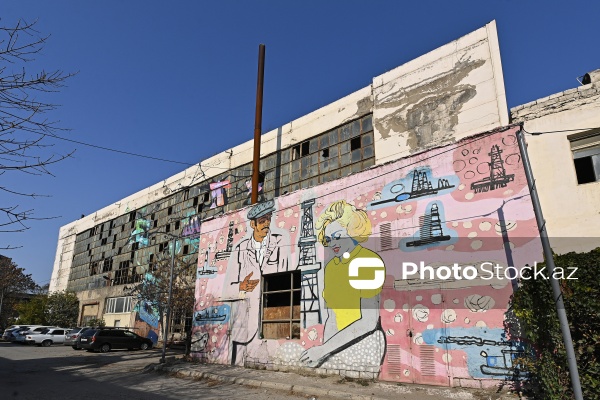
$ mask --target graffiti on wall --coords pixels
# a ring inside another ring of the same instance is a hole
[[[197,306],[194,336],[198,341],[196,356],[212,362],[246,365],[266,365],[334,371],[346,376],[448,385],[452,379],[479,380],[520,379],[526,376],[516,361],[524,351],[517,337],[506,329],[506,308],[513,289],[508,271],[540,259],[541,253],[534,216],[516,142],[515,127],[485,134],[372,169],[323,185],[295,192],[204,222],[198,245],[199,255],[196,289]],[[474,279],[440,275],[451,266],[472,266],[477,275]],[[429,266],[431,277],[405,276],[407,265]],[[489,279],[483,275],[488,264],[498,273]],[[371,259],[370,266],[357,260]]]

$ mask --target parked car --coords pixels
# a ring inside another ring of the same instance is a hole
[[[130,331],[122,329],[107,328],[87,329],[78,339],[78,346],[89,351],[94,351],[107,352],[113,349],[126,349],[130,350],[137,349],[146,350],[152,348],[153,342],[149,339],[138,335]]]
[[[66,346],[72,346],[72,348],[76,350],[80,350],[82,348],[80,347],[79,347],[77,339],[81,336],[81,334],[87,330],[92,329],[89,327],[74,327],[76,328],[72,328],[65,333],[65,340],[63,344]]]
[[[8,341],[14,341],[18,332],[22,330],[29,329],[31,325],[17,325],[13,326],[9,327],[11,328],[6,329],[2,336],[2,339]]]
[[[37,334],[48,328],[52,328],[52,326],[39,326],[35,325],[37,326],[32,326],[28,329],[18,330],[16,335],[15,338],[15,342],[24,343],[25,343],[26,337],[28,335]]]
[[[66,328],[48,328],[44,330],[37,334],[27,335],[25,342],[34,344],[45,347],[50,346],[53,344],[62,344],[64,341]]]

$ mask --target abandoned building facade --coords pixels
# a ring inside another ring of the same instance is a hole
[[[551,237],[562,238],[591,237],[577,249],[597,247],[599,209],[600,151],[598,102],[600,88],[592,73],[586,85],[508,111],[495,22],[375,78],[368,86],[261,136],[259,203],[251,205],[252,141],[242,144],[61,228],[50,290],[73,290],[80,299],[80,323],[103,317],[107,325],[135,327],[147,335],[159,335],[160,317],[140,305],[126,289],[149,278],[155,264],[174,256],[196,266],[195,309],[174,321],[174,331],[182,331],[184,323],[192,324],[192,354],[203,361],[281,370],[296,369],[361,378],[480,388],[493,385],[500,379],[523,377],[512,362],[522,349],[518,323],[506,310],[515,282],[506,271],[543,260],[539,236],[516,137],[522,126],[528,133],[578,129],[582,131],[526,136]],[[476,279],[445,278],[438,273],[453,265],[475,267]],[[573,215],[587,227],[584,235],[572,229],[564,210],[576,199],[579,208]],[[423,279],[415,270],[419,265],[431,266],[432,274]],[[559,252],[571,250],[568,240],[553,240]],[[498,266],[499,273],[486,280],[485,265]],[[549,156],[553,161],[556,173],[548,166]],[[571,191],[555,193],[559,185]],[[368,259],[369,267],[356,263]]]

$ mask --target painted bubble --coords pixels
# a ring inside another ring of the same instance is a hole
[[[412,313],[414,319],[420,322],[426,322],[428,319],[430,312],[429,308],[421,304],[417,304],[413,309]]]
[[[393,312],[395,310],[396,306],[395,301],[392,299],[386,299],[384,302],[383,306],[385,310],[389,312]]]

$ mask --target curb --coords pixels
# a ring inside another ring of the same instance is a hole
[[[391,397],[382,397],[375,395],[369,395],[354,393],[337,389],[327,389],[316,387],[297,384],[297,385],[279,382],[267,381],[244,377],[237,377],[210,372],[196,371],[184,364],[157,364],[150,364],[144,368],[144,372],[166,372],[173,373],[178,377],[184,378],[205,379],[220,382],[258,388],[262,388],[281,391],[314,398],[318,396],[355,400],[389,400]],[[431,395],[444,396],[445,398],[468,399],[473,399],[480,398],[480,394],[476,394],[471,391],[465,391],[453,394],[446,388],[437,388],[433,387],[422,388],[418,387],[405,394],[414,393],[421,391],[425,395]],[[506,400],[514,400],[517,396],[507,393],[502,394],[494,393],[489,393],[489,399]],[[397,393],[391,396],[398,396],[403,393]],[[520,397],[521,399],[525,400],[529,397]]]
[[[181,368],[174,366],[157,365],[152,368],[149,366],[149,370],[169,372],[174,373],[182,377],[187,377],[199,379],[208,379],[221,382],[247,386],[257,387],[288,392],[308,396],[327,396],[337,398],[356,400],[389,400],[375,396],[366,396],[333,389],[329,390],[310,386],[289,384],[269,381],[263,381],[255,379],[234,377],[207,372],[194,371],[186,368]]]

